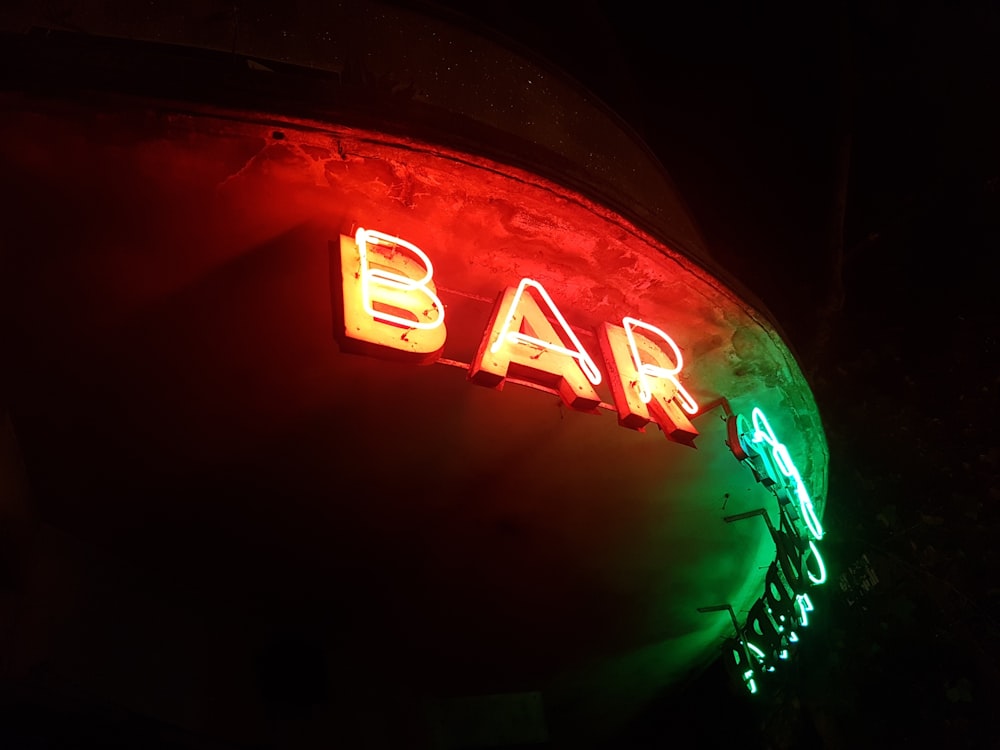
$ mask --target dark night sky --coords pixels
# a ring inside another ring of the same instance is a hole
[[[913,2],[774,7],[726,2],[671,4],[656,9],[631,2],[572,3],[573,11],[537,16],[537,3],[484,3],[478,17],[566,68],[627,120],[660,157],[684,194],[713,252],[763,299],[785,327],[814,385],[831,448],[831,490],[825,539],[835,580],[866,555],[880,584],[852,605],[836,583],[825,591],[823,637],[804,647],[798,669],[779,695],[753,706],[734,707],[713,672],[685,695],[669,695],[636,729],[634,746],[648,746],[687,720],[708,744],[732,741],[759,747],[836,747],[938,743],[950,747],[994,747],[991,710],[1000,699],[1000,592],[995,583],[1000,525],[999,448],[990,424],[996,419],[1000,364],[993,258],[1000,247],[1000,57],[1000,5]],[[718,722],[723,705],[736,720]]]

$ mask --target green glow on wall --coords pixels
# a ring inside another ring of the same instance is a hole
[[[777,664],[790,660],[794,645],[801,641],[797,630],[809,626],[813,604],[805,589],[826,583],[828,576],[826,565],[817,543],[824,535],[824,530],[801,475],[785,444],[780,441],[764,412],[755,406],[750,421],[739,414],[729,414],[729,446],[735,458],[749,468],[758,482],[768,489],[776,499],[780,522],[775,523],[767,508],[728,519],[734,521],[761,515],[769,528],[776,547],[776,557],[768,571],[762,597],[754,604],[742,625],[737,622],[737,642],[743,649],[732,647],[728,666],[731,676],[744,684],[753,695],[760,691],[759,681],[775,671]],[[740,653],[741,649],[754,664],[745,665]]]
[[[770,457],[783,476],[791,480],[795,495],[799,502],[799,510],[813,538],[817,540],[822,538],[824,531],[800,474],[785,445],[778,440],[767,418],[759,407],[754,407],[752,414],[753,431],[752,442],[755,446],[765,442],[771,449]],[[758,455],[764,455],[758,450]]]

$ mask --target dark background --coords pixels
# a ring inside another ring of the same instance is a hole
[[[818,596],[815,628],[783,682],[751,702],[728,691],[722,673],[710,669],[696,685],[665,695],[618,745],[624,747],[661,747],[686,726],[702,746],[732,741],[751,747],[997,746],[994,711],[1000,706],[1000,586],[997,581],[1000,528],[999,442],[994,431],[1000,375],[995,255],[1000,245],[1000,52],[1000,5],[988,3],[892,2],[785,5],[715,2],[657,5],[594,1],[540,6],[537,2],[478,3],[474,16],[555,62],[600,96],[652,147],[680,188],[716,257],[761,297],[786,330],[814,387],[830,445],[830,491],[823,548],[833,579]]]

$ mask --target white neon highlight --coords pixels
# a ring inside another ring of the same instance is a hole
[[[398,237],[376,231],[359,228],[356,233],[355,240],[360,255],[360,269],[363,307],[372,318],[410,328],[430,330],[442,326],[444,322],[444,306],[436,293],[427,286],[433,276],[433,265],[428,255],[415,245]],[[438,312],[436,319],[431,321],[414,320],[374,309],[370,293],[370,285],[374,285],[406,292],[419,292],[425,295]],[[419,279],[415,279],[383,269],[373,268],[369,264],[367,252],[369,244],[402,247],[418,257],[425,267],[426,273]]]
[[[809,623],[808,613],[814,610],[811,600],[807,594],[801,594],[796,597],[796,604],[799,608],[800,616],[800,625],[803,627],[807,627]]]
[[[660,328],[631,317],[625,317],[622,321],[638,376],[639,396],[644,403],[650,403],[652,396],[648,381],[649,377],[668,379],[676,388],[681,407],[691,415],[697,414],[699,406],[678,380],[677,375],[683,367],[683,359],[679,348],[669,335]],[[636,327],[654,334],[667,343],[672,351],[675,367],[671,369],[648,363],[643,364],[633,331]]]
[[[586,351],[558,308],[542,285],[531,278],[522,278],[516,291],[496,341],[491,345],[490,350],[493,354],[497,353],[505,343],[532,345],[566,355],[576,359],[581,369],[592,385],[601,384],[602,376],[595,363]],[[555,316],[567,336],[576,348],[572,349],[525,334],[510,329],[521,297],[527,287],[532,287],[544,301]]]
[[[800,474],[791,458],[785,445],[778,440],[766,417],[759,407],[754,407],[752,417],[754,431],[753,438],[754,443],[764,442],[770,446],[773,459],[783,475],[794,482],[801,514],[813,538],[817,540],[822,538],[824,531]]]
[[[814,541],[810,540],[809,544],[812,554],[818,565],[818,576],[814,576],[811,571],[807,570],[808,576],[811,582],[815,585],[819,585],[823,583],[827,580],[827,574],[824,562]]]
[[[747,687],[751,694],[755,694],[757,692],[757,688],[756,683],[752,676],[753,674],[753,670],[748,670],[744,673],[743,678]]]

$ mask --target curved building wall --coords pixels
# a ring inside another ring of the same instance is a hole
[[[823,573],[819,548],[828,455],[816,404],[793,354],[766,313],[708,263],[675,192],[623,131],[600,160],[577,159],[577,146],[530,138],[517,118],[475,123],[393,103],[393,87],[368,98],[340,82],[320,117],[311,98],[332,80],[288,70],[261,90],[253,66],[220,75],[233,60],[138,42],[31,33],[6,46],[35,57],[31,75],[11,76],[1,99],[5,239],[0,311],[5,359],[0,384],[40,527],[24,559],[65,560],[49,603],[60,622],[17,621],[12,674],[27,676],[40,660],[101,700],[231,743],[264,735],[364,736],[366,714],[389,727],[371,745],[446,747],[474,744],[518,714],[508,744],[543,739],[568,748],[611,734],[665,687],[681,683],[723,653],[738,689],[756,689],[788,654],[786,630],[805,617],[806,591]],[[469,39],[449,25],[382,8],[350,22],[349,49],[384,43],[407,18],[430,46]],[[509,106],[574,131],[554,110],[587,104],[573,88],[548,88],[548,96],[511,100]],[[315,690],[309,669],[284,675],[294,699],[275,691],[274,661],[322,665]],[[21,612],[46,600],[46,585],[35,578],[24,587]],[[139,36],[181,42],[160,19]],[[588,134],[614,124],[589,111]],[[632,153],[634,171],[601,159]],[[263,46],[260,58],[283,60],[284,48]],[[367,244],[359,227],[391,235]],[[757,618],[763,605],[775,612],[769,629]],[[635,402],[644,382],[655,398]]]

